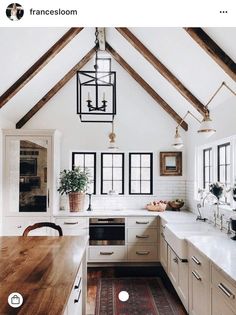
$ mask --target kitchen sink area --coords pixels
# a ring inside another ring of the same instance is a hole
[[[187,254],[188,256],[187,249],[187,241],[186,239],[192,236],[201,235],[208,235],[220,237],[226,237],[225,234],[215,228],[211,225],[207,223],[203,223],[196,222],[192,223],[184,223],[166,224],[164,230],[164,235],[167,242],[179,257],[181,259],[187,259]]]

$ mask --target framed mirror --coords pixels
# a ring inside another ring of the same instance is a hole
[[[182,176],[182,152],[160,152],[160,176]]]

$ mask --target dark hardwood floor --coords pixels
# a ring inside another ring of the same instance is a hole
[[[98,280],[101,278],[112,278],[135,277],[160,277],[170,296],[171,302],[178,307],[179,315],[188,315],[182,304],[172,285],[162,267],[156,266],[158,267],[88,267],[88,284],[87,307],[87,315],[95,315],[95,307],[97,290]]]

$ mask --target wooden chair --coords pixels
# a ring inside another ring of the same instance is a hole
[[[60,226],[55,224],[56,223],[46,222],[40,222],[29,226],[24,230],[23,235],[24,236],[28,236],[28,233],[32,230],[43,227],[49,227],[54,229],[58,231],[59,235],[59,236],[63,236],[63,234],[62,230]]]

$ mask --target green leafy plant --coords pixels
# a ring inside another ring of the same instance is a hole
[[[87,169],[83,170],[79,167],[76,167],[72,170],[64,170],[60,172],[60,185],[58,189],[58,190],[61,195],[66,194],[68,194],[72,192],[85,192],[87,188],[90,181],[89,171]]]

